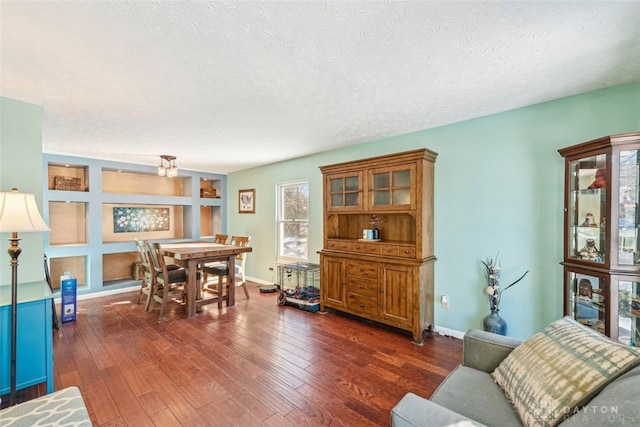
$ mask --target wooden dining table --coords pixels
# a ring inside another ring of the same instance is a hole
[[[198,299],[198,286],[197,271],[201,265],[209,262],[218,261],[227,262],[230,267],[228,279],[229,286],[226,301],[227,306],[235,305],[235,257],[241,253],[252,252],[252,248],[248,246],[238,246],[199,241],[197,242],[168,243],[160,245],[164,255],[175,259],[182,262],[187,271],[187,313],[188,317],[192,317],[196,315],[199,307],[212,302],[211,300]],[[221,298],[220,294],[217,298]]]

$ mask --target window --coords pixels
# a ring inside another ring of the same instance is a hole
[[[282,183],[277,185],[278,191],[277,195],[278,209],[277,217],[278,243],[278,262],[285,262],[308,261],[308,226],[309,185],[308,181],[298,181],[296,182]]]

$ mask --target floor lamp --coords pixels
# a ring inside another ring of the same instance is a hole
[[[22,250],[19,246],[18,232],[50,231],[49,228],[42,218],[38,210],[34,194],[20,193],[14,187],[11,192],[0,192],[0,232],[11,232],[11,238],[9,238],[10,246],[8,250],[11,260],[10,264],[12,269],[11,286],[11,365],[10,406],[15,405],[16,401],[16,354],[17,332],[17,282],[18,258]]]

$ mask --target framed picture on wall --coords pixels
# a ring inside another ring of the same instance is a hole
[[[243,190],[239,190],[239,213],[255,213],[255,189],[245,189]]]

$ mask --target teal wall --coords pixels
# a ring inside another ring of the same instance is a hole
[[[508,321],[508,335],[524,339],[562,315],[562,270],[559,263],[562,259],[563,160],[556,151],[560,148],[610,134],[640,131],[640,83],[637,82],[441,127],[367,143],[231,174],[228,178],[229,212],[227,232],[252,236],[253,252],[247,260],[247,272],[249,276],[268,281],[275,280],[268,268],[275,265],[275,183],[303,179],[310,179],[310,240],[311,262],[318,262],[317,252],[322,246],[322,182],[318,166],[356,159],[426,147],[439,153],[436,164],[435,191],[435,294],[436,302],[444,293],[450,298],[450,309],[443,309],[436,303],[435,319],[437,326],[463,332],[470,328],[481,328],[482,319],[488,312],[488,303],[483,293],[485,281],[481,261],[499,252],[503,270],[503,283],[516,278],[527,269],[531,273],[520,283],[503,294],[500,313]],[[245,188],[256,188],[256,214],[238,214],[237,191]]]
[[[41,213],[42,211],[42,131],[41,127],[42,107],[37,105],[0,97],[0,191],[6,192],[15,187],[22,192],[34,194]],[[22,233],[18,236],[22,239],[19,244],[22,249],[22,253],[19,258],[19,268],[18,279],[20,283],[44,279],[43,258],[43,233]],[[11,282],[10,256],[7,254],[9,233],[0,233],[0,284],[7,284]]]

